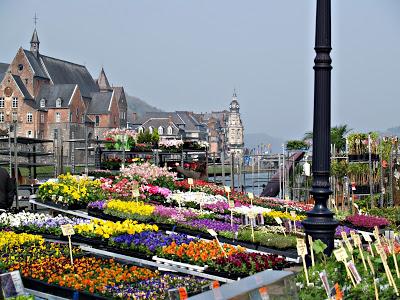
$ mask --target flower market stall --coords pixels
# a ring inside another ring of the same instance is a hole
[[[293,201],[271,198],[260,198],[253,195],[232,191],[228,188],[200,180],[177,180],[176,174],[165,168],[161,168],[146,162],[131,164],[116,174],[104,173],[100,179],[83,176],[62,175],[41,185],[35,198],[30,202],[49,211],[11,213],[5,212],[0,214],[0,238],[5,252],[0,263],[4,272],[19,271],[27,288],[37,287],[41,291],[51,288],[60,295],[69,298],[74,291],[78,291],[82,299],[93,297],[141,299],[149,295],[155,299],[169,299],[168,290],[174,290],[184,287],[189,295],[201,293],[204,287],[215,281],[222,285],[234,282],[267,270],[296,270],[300,299],[307,299],[308,295],[323,295],[322,285],[317,273],[324,271],[331,285],[338,284],[341,291],[350,295],[358,291],[347,284],[351,278],[334,274],[335,268],[342,268],[343,263],[337,266],[333,257],[327,258],[322,253],[324,246],[320,241],[313,241],[314,266],[307,269],[307,277],[302,267],[301,243],[305,241],[301,222],[313,206]],[[379,241],[386,250],[388,268],[395,268],[396,251],[400,248],[393,236],[382,237],[386,229],[396,230],[397,217],[386,218],[380,215],[350,214],[338,213],[341,224],[336,231],[336,246],[346,251],[357,270],[364,267],[361,257],[363,252],[366,267],[368,257],[379,272],[383,269],[378,264],[379,250],[375,249],[374,241]],[[94,270],[107,274],[100,283],[94,276]],[[67,225],[74,233],[65,235],[64,230]],[[164,295],[158,288],[150,288],[149,284],[166,289]],[[385,276],[379,289],[384,290]],[[27,255],[34,250],[34,255]]]

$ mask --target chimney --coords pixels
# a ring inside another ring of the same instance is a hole
[[[137,119],[137,114],[138,113],[134,112],[132,114],[132,122],[135,123]]]

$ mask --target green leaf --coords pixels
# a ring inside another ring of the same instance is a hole
[[[313,249],[316,254],[323,253],[323,252],[327,247],[327,245],[325,243],[318,239],[319,240],[314,241],[313,245]]]

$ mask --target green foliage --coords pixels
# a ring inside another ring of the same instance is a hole
[[[145,131],[138,134],[137,137],[137,143],[142,144],[150,144],[157,143],[159,140],[159,135],[157,131],[155,130],[153,130],[153,134],[152,132],[151,134],[149,130],[145,130]]]
[[[334,176],[335,176],[340,179],[347,175],[349,166],[348,162],[345,160],[338,160],[334,159],[336,160],[332,160],[331,165],[331,175]]]
[[[288,249],[292,249],[296,247],[296,237],[288,235],[284,236],[280,234],[269,233],[264,231],[258,230],[254,230],[255,243],[258,243],[263,246],[266,247],[283,250]],[[238,233],[237,240],[244,242],[252,242],[252,234],[251,229],[247,228],[243,229],[240,229]],[[226,232],[220,232],[219,235],[229,239],[234,239],[236,235],[232,232]]]
[[[288,140],[286,146],[287,150],[305,150],[309,148],[309,146],[305,141],[301,140]]]

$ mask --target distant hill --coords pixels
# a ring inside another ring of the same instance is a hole
[[[389,128],[382,132],[383,135],[391,135],[400,136],[400,126],[396,127]]]
[[[271,144],[271,149],[273,153],[281,152],[282,146],[284,142],[284,140],[269,135],[265,133],[249,133],[244,136],[245,147],[250,149],[255,148],[257,148],[257,146],[262,144],[265,145]]]
[[[152,106],[143,100],[137,97],[128,95],[126,93],[126,98],[128,106],[128,122],[131,122],[133,118],[133,112],[137,113],[137,117],[141,117],[142,116],[147,112],[152,112],[163,111],[159,109],[153,106]]]

